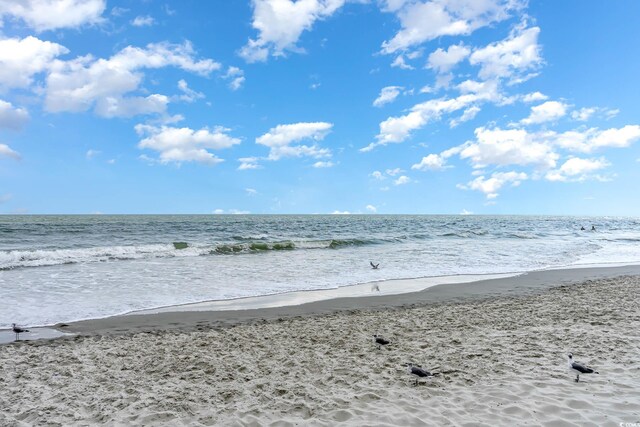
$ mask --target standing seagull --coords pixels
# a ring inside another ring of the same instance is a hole
[[[378,345],[378,347],[380,350],[382,346],[390,344],[390,341],[386,339],[379,335],[373,335],[374,339],[374,343]]]
[[[19,340],[19,335],[20,333],[29,332],[29,330],[18,327],[15,323],[12,323],[12,329],[13,331],[16,335],[16,341]]]
[[[370,264],[373,269],[378,269],[379,265],[379,262],[378,264],[374,264],[371,260],[370,263]]]
[[[424,378],[434,376],[437,374],[433,373],[432,373],[418,366],[411,363],[407,363],[407,373],[416,376],[415,385],[417,385],[420,378]]]
[[[579,374],[589,374],[593,373],[598,374],[600,373],[593,369],[573,360],[573,356],[570,352],[568,355],[568,366],[570,370],[576,372],[577,376],[575,380],[577,382],[579,382]]]

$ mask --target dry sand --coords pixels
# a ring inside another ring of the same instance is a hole
[[[144,332],[121,329],[117,335],[95,335],[41,342],[21,342],[0,347],[0,425],[194,425],[480,425],[617,426],[623,423],[640,423],[640,277],[624,276],[557,287],[532,294],[394,308],[356,309],[326,314],[251,321],[227,327],[212,327],[204,322],[191,328],[158,328]],[[570,351],[578,359],[599,369],[600,375],[583,376],[578,384],[566,367],[566,353]],[[403,365],[410,361],[442,373],[415,386]],[[381,333],[393,343],[379,351],[371,340],[374,333]]]

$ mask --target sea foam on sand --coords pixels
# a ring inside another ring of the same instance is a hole
[[[21,342],[0,347],[0,425],[83,425],[101,423],[112,425],[393,425],[480,425],[617,426],[621,423],[640,423],[640,278],[627,276],[590,281],[522,296],[505,296],[467,302],[433,304],[407,308],[371,309],[246,323],[224,328],[193,325],[191,332],[158,327],[154,331],[61,339],[48,342]],[[600,375],[584,375],[578,384],[566,366],[566,353],[598,369]],[[403,366],[409,361],[442,374],[416,385]],[[375,332],[393,341],[379,351],[371,338]]]

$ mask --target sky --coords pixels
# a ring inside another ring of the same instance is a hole
[[[0,5],[0,213],[9,214],[332,214],[465,214],[640,215],[640,110],[638,106],[640,66],[640,1],[548,0],[213,0],[1,0]]]

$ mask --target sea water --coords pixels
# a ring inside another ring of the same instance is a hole
[[[614,263],[640,263],[640,219],[603,217],[464,216],[358,215],[208,215],[26,216],[0,216],[0,328],[7,328],[12,322],[32,326],[114,315],[142,309],[212,300],[230,299],[304,290],[326,289],[383,280],[469,274],[515,273],[548,268]],[[369,261],[381,264],[377,270],[370,268]]]

